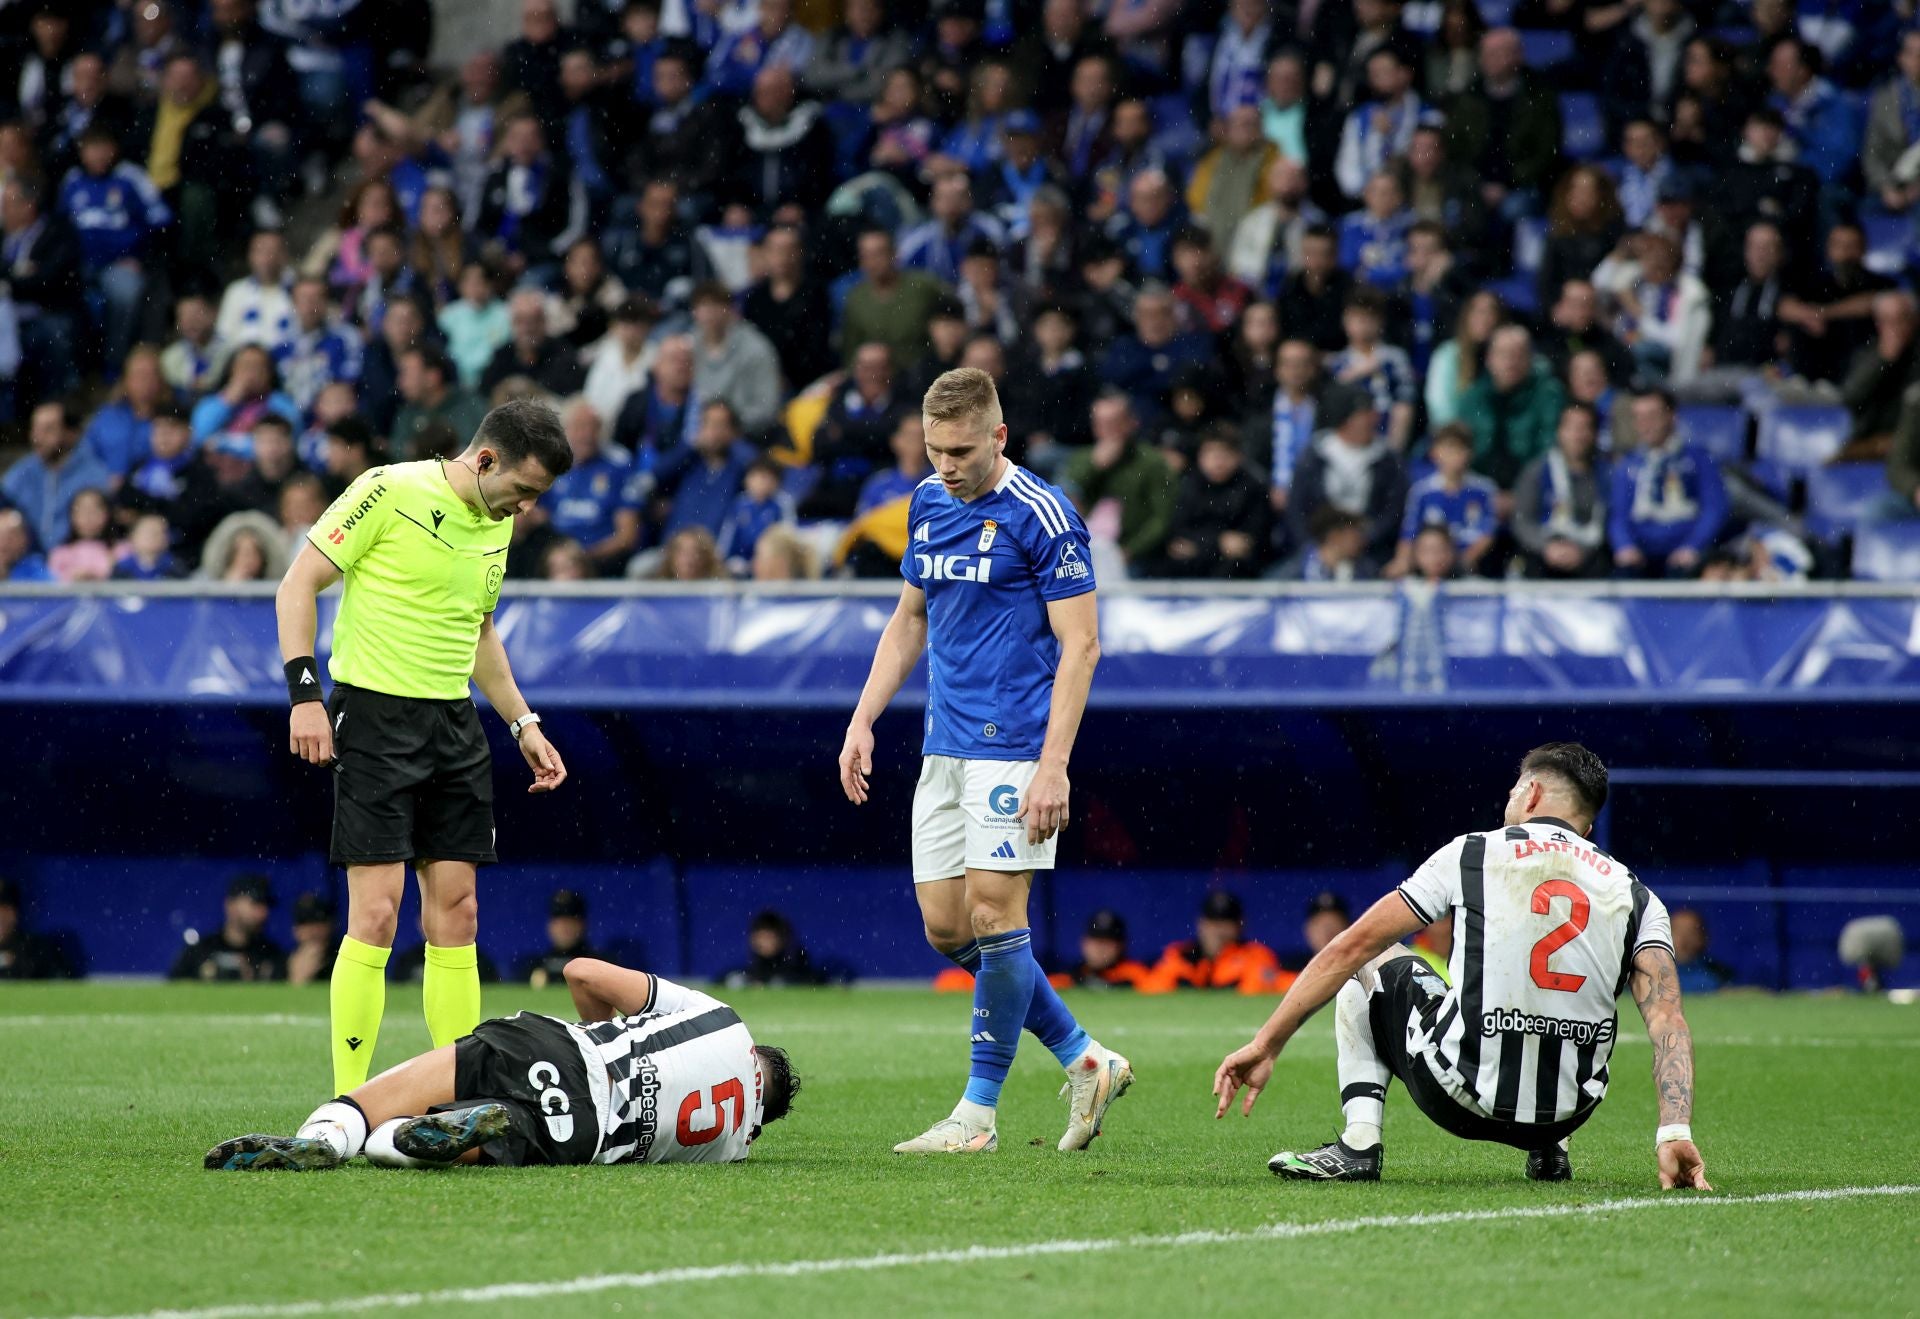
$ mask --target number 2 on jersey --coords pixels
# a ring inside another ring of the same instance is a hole
[[[1591,908],[1590,900],[1581,888],[1567,879],[1552,879],[1539,884],[1532,893],[1531,910],[1537,914],[1549,914],[1553,897],[1565,897],[1571,902],[1568,919],[1551,930],[1533,945],[1530,958],[1531,975],[1535,984],[1549,991],[1576,992],[1584,983],[1586,976],[1549,970],[1549,959],[1553,953],[1579,936],[1588,924]]]
[[[706,1097],[715,1111],[712,1125],[697,1130],[692,1125],[692,1118],[704,1108],[700,1091],[689,1093],[683,1101],[677,1117],[676,1137],[680,1146],[688,1148],[709,1143],[721,1135],[726,1126],[728,1100],[732,1101],[732,1128],[737,1131],[744,1120],[744,1087],[738,1078],[733,1078],[713,1087]]]

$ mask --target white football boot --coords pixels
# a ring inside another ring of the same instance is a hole
[[[919,1136],[895,1145],[893,1151],[900,1154],[970,1154],[994,1152],[997,1148],[997,1130],[993,1123],[982,1125],[968,1119],[957,1112],[940,1120]]]
[[[1067,1068],[1067,1079],[1060,1093],[1071,1096],[1068,1126],[1058,1145],[1059,1151],[1083,1150],[1100,1134],[1104,1117],[1111,1104],[1125,1094],[1135,1078],[1130,1061],[1094,1042],[1083,1055]]]

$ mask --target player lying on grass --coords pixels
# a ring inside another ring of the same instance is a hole
[[[1443,1129],[1467,1139],[1500,1142],[1527,1152],[1527,1177],[1548,1182],[1572,1178],[1566,1141],[1593,1113],[1607,1092],[1609,1055],[1617,1032],[1617,996],[1629,987],[1649,1030],[1659,1107],[1656,1152],[1660,1186],[1710,1189],[1690,1129],[1694,1066],[1665,907],[1626,867],[1586,841],[1607,794],[1607,770],[1597,757],[1576,743],[1552,743],[1529,752],[1506,802],[1504,828],[1455,838],[1314,957],[1254,1041],[1224,1059],[1216,1074],[1217,1119],[1245,1087],[1244,1115],[1270,1080],[1274,1059],[1301,1024],[1330,999],[1334,999],[1338,1074],[1345,1127],[1337,1141],[1306,1153],[1281,1152],[1268,1165],[1283,1178],[1326,1181],[1379,1180],[1385,1087],[1399,1077],[1422,1112]],[[1449,986],[1398,941],[1450,911],[1455,915]]]
[[[222,1170],[314,1170],[336,1168],[361,1153],[378,1166],[416,1168],[475,1162],[508,1165],[743,1161],[764,1126],[787,1115],[801,1086],[784,1050],[756,1043],[732,1009],[713,997],[659,977],[592,959],[575,959],[563,972],[582,1020],[576,1024],[532,1013],[483,1021],[472,1034],[403,1063],[318,1108],[292,1137],[249,1135],[227,1140],[207,1153],[205,1167]]]

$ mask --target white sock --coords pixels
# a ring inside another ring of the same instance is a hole
[[[1337,993],[1335,1001],[1335,1026],[1337,1065],[1345,1127],[1340,1140],[1349,1148],[1358,1151],[1370,1150],[1380,1145],[1386,1088],[1392,1075],[1379,1054],[1370,1019],[1368,994],[1357,980],[1349,980]]]
[[[1371,1122],[1351,1121],[1346,1126],[1341,1136],[1341,1141],[1350,1149],[1357,1151],[1366,1151],[1378,1146],[1381,1140],[1381,1125]]]
[[[395,1146],[393,1138],[398,1127],[410,1119],[404,1118],[394,1118],[382,1123],[366,1137],[364,1152],[369,1162],[379,1167],[418,1169],[442,1166],[402,1154]]]
[[[993,1129],[995,1127],[997,1110],[993,1107],[983,1105],[962,1099],[955,1108],[953,1115],[975,1128]]]
[[[296,1134],[301,1138],[325,1140],[343,1162],[360,1154],[368,1139],[368,1127],[365,1115],[357,1105],[344,1099],[334,1099],[322,1105],[312,1113]]]

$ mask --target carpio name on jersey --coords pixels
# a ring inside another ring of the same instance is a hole
[[[1517,860],[1545,852],[1558,852],[1570,854],[1602,875],[1611,874],[1612,866],[1608,858],[1593,849],[1563,838],[1552,838],[1545,840],[1514,841],[1513,857]]]

